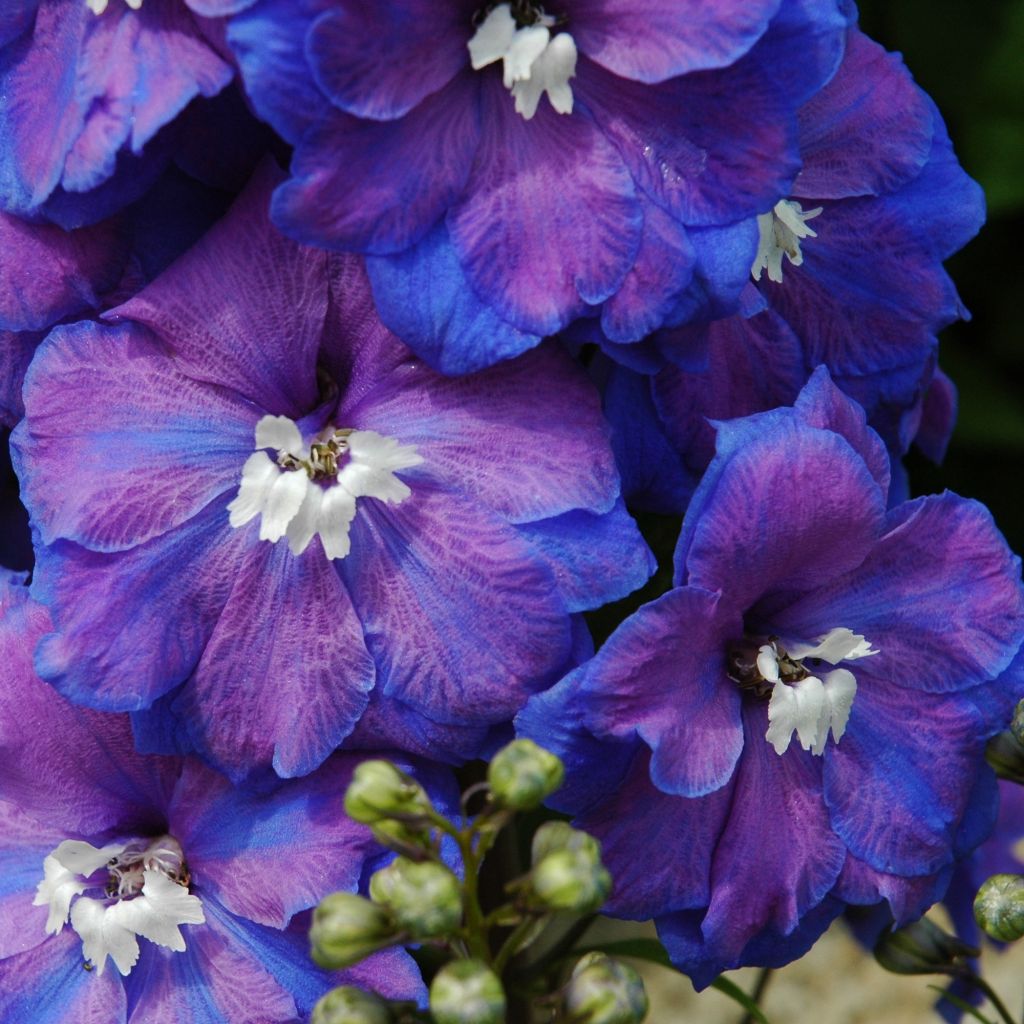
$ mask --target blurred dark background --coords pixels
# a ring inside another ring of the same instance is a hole
[[[1014,550],[1024,553],[1024,316],[1020,310],[1024,296],[1024,0],[860,0],[861,24],[866,33],[892,50],[900,51],[918,83],[932,95],[945,116],[962,165],[984,186],[988,201],[988,222],[977,238],[947,264],[973,320],[950,327],[942,336],[940,363],[960,390],[959,420],[943,467],[938,468],[913,455],[908,464],[913,492],[927,493],[947,488],[987,503]]]

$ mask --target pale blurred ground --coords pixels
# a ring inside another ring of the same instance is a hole
[[[883,971],[838,922],[804,958],[774,973],[760,1005],[772,1024],[942,1024],[932,1007],[937,994],[926,986],[943,982],[938,976],[897,976]],[[739,1024],[744,1012],[735,1002],[711,988],[697,995],[686,978],[653,964],[642,968],[651,1001],[648,1024]],[[982,973],[1013,1014],[1024,1021],[1024,939],[1003,953],[984,950]],[[759,972],[749,969],[728,973],[728,977],[750,992]],[[982,1006],[990,1020],[996,1015]]]

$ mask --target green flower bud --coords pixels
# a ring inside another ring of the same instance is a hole
[[[530,886],[535,903],[547,910],[587,913],[598,910],[611,892],[611,877],[598,859],[588,852],[563,848],[548,854],[533,868],[530,878]]]
[[[344,803],[346,812],[353,820],[372,825],[385,819],[396,817],[421,817],[433,810],[430,799],[421,785],[388,761],[376,759],[365,761],[358,765],[345,794]]]
[[[417,940],[449,934],[458,928],[462,919],[462,897],[460,882],[449,869],[435,862],[416,862],[399,856],[391,865],[376,872],[371,878],[369,890],[373,900],[388,907],[399,927]]]
[[[436,1024],[505,1024],[506,998],[501,982],[495,973],[480,961],[462,959],[447,963],[435,976],[430,987],[429,1006]]]
[[[340,892],[327,896],[314,911],[310,934],[313,959],[321,966],[330,969],[339,969],[353,965],[372,953],[391,944],[397,935],[397,929],[391,914],[384,908],[358,895]]]
[[[415,859],[422,859],[433,851],[433,846],[429,829],[393,819],[379,821],[370,826],[373,836],[381,845]]]
[[[561,850],[567,850],[584,854],[600,861],[600,843],[593,837],[584,831],[573,828],[568,823],[560,821],[552,821],[542,824],[537,830],[533,839],[531,849],[532,863],[536,864],[549,854]]]
[[[315,1005],[312,1013],[311,1024],[393,1024],[394,1017],[387,1003],[373,994],[351,986],[344,986],[332,990],[320,999]]]
[[[986,748],[986,759],[998,777],[1019,784],[1024,784],[1024,737],[1018,736],[1018,729],[1015,725],[993,737]],[[1015,712],[1014,723],[1019,721]]]
[[[1010,731],[1020,744],[1024,746],[1024,700],[1021,700],[1016,707],[1013,716],[1010,727]]]
[[[894,932],[885,932],[874,947],[874,956],[878,963],[888,971],[899,974],[955,974],[961,969],[963,959],[979,956],[979,951],[945,932],[926,917]]]
[[[639,974],[633,968],[598,951],[583,957],[575,967],[565,993],[565,1009],[570,1020],[577,1024],[640,1024],[646,1017],[649,1005],[648,998]]]
[[[528,810],[539,806],[542,801],[560,787],[564,779],[564,765],[558,757],[526,738],[510,742],[494,756],[488,767],[487,778],[494,798],[499,805],[516,810]]]
[[[975,919],[979,925],[990,937],[1003,942],[1013,941],[1024,936],[1024,876],[1012,874],[998,874],[989,878],[980,888],[973,905]]]

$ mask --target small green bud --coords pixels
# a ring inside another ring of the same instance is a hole
[[[1013,716],[1010,727],[1010,731],[1019,743],[1024,747],[1024,700],[1021,700],[1016,707]]]
[[[480,961],[461,959],[446,964],[435,976],[430,986],[429,1005],[436,1024],[505,1024],[506,998],[501,982],[495,973]]]
[[[609,896],[611,889],[611,877],[598,858],[587,852],[568,849],[561,849],[548,854],[533,868],[530,878],[530,886],[535,902],[545,909],[550,910],[587,913],[598,910]]]
[[[393,819],[379,821],[370,826],[374,838],[383,846],[417,860],[431,855],[433,848],[429,829]]]
[[[433,810],[430,798],[419,783],[386,760],[375,759],[365,761],[358,765],[345,794],[344,803],[346,812],[353,820],[372,825],[392,817],[421,817]]]
[[[996,874],[988,879],[980,888],[973,905],[975,919],[981,928],[992,938],[1006,943],[1024,937],[1024,876],[1012,874]]]
[[[532,863],[536,865],[547,855],[556,851],[565,850],[586,854],[596,860],[600,860],[600,843],[593,837],[584,831],[573,828],[568,823],[561,821],[551,821],[543,824],[537,829],[532,842],[531,851]]]
[[[881,966],[892,973],[903,974],[954,974],[960,971],[964,959],[979,956],[979,951],[945,932],[926,917],[894,932],[885,932],[878,941],[874,949],[874,957]]]
[[[358,895],[340,892],[326,896],[314,911],[310,934],[313,959],[321,966],[330,969],[339,969],[353,965],[372,953],[391,944],[398,932],[391,914],[384,908]]]
[[[564,779],[564,765],[558,757],[526,738],[510,742],[495,755],[488,766],[487,777],[494,799],[499,805],[516,810],[528,810],[539,806],[544,799],[560,787]]]
[[[373,994],[352,986],[342,986],[329,992],[316,1003],[312,1013],[311,1024],[393,1024],[394,1017],[387,1003]]]
[[[425,939],[449,934],[459,927],[462,919],[462,897],[460,882],[449,869],[435,862],[416,862],[404,857],[398,857],[391,865],[376,872],[371,878],[369,889],[371,898],[389,909],[400,928],[416,939]]]
[[[575,967],[565,992],[565,1009],[572,1024],[640,1024],[648,1014],[649,1002],[642,980],[634,969],[598,951],[583,957]]]

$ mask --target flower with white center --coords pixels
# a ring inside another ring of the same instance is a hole
[[[550,31],[556,20],[538,11],[532,24],[520,25],[512,13],[510,5],[505,2],[492,9],[468,43],[472,67],[479,70],[500,59],[503,63],[503,84],[513,93],[516,111],[529,121],[535,115],[541,96],[546,92],[552,107],[560,114],[570,114],[573,108],[573,95],[568,81],[576,75],[577,48],[572,35],[563,32],[552,37]]]
[[[94,14],[99,15],[103,14],[107,8],[109,0],[86,0],[86,5]],[[133,10],[140,10],[142,5],[142,0],[125,0],[125,4]]]
[[[760,647],[756,665],[765,682],[773,684],[768,710],[769,726],[765,738],[780,756],[786,751],[795,731],[802,747],[816,755],[823,754],[829,731],[837,744],[845,731],[857,687],[854,675],[846,668],[834,669],[820,677],[810,674],[802,663],[804,659],[819,659],[835,665],[842,661],[851,661],[878,653],[864,637],[844,628],[835,628],[814,644],[794,643],[783,648],[774,640]],[[781,659],[788,668],[790,680],[784,679],[778,667]]]
[[[816,232],[805,223],[824,212],[820,207],[804,212],[799,202],[780,200],[770,212],[758,215],[759,241],[758,250],[751,269],[754,280],[759,281],[763,270],[767,270],[769,280],[782,284],[782,261],[784,254],[792,265],[799,266],[804,262],[800,244],[803,239],[816,236]]]
[[[343,559],[350,551],[349,528],[356,512],[356,498],[369,497],[397,505],[411,495],[409,487],[395,476],[395,471],[422,464],[415,445],[402,445],[396,440],[371,431],[341,430],[328,426],[306,445],[295,422],[287,417],[266,415],[257,423],[255,433],[256,452],[244,463],[238,496],[228,505],[230,525],[238,528],[260,515],[260,539],[275,542],[285,537],[293,554],[302,554],[314,536],[319,536],[328,559]],[[271,458],[264,449],[276,451],[276,460]]]
[[[48,907],[46,934],[58,934],[67,922],[82,939],[84,958],[95,966],[98,975],[103,973],[108,955],[122,975],[129,975],[140,954],[137,936],[178,952],[186,949],[179,925],[205,923],[205,916],[200,899],[188,891],[188,875],[180,845],[169,835],[150,841],[140,840],[97,848],[79,840],[65,840],[44,859],[44,879],[39,883],[32,905]],[[97,879],[92,877],[105,866],[106,875]],[[97,895],[84,895],[93,890]]]

